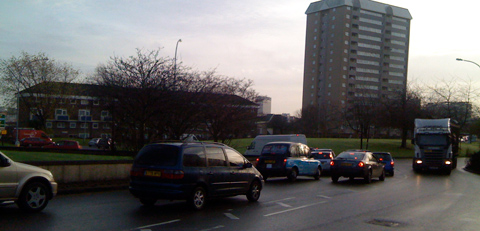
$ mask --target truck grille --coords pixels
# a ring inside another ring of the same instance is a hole
[[[424,152],[424,158],[425,156],[424,162],[426,165],[431,166],[438,167],[443,165],[444,158],[445,154],[441,151],[430,151],[428,152]]]

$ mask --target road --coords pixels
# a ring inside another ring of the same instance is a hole
[[[24,214],[15,206],[0,207],[0,230],[128,230],[136,231],[179,230],[297,230],[480,230],[480,201],[477,197],[480,193],[480,176],[463,171],[464,159],[460,159],[458,168],[449,176],[429,173],[425,174],[415,174],[411,169],[411,160],[396,160],[395,177],[389,177],[383,182],[376,180],[367,185],[360,178],[350,182],[347,178],[341,178],[338,184],[333,184],[328,176],[323,176],[319,182],[307,177],[299,177],[297,182],[291,183],[283,178],[271,178],[266,184],[259,201],[255,203],[249,203],[244,196],[240,196],[210,201],[205,210],[195,212],[188,208],[184,201],[159,201],[154,208],[144,207],[125,190],[69,195],[61,195],[54,198],[43,212],[38,214]]]

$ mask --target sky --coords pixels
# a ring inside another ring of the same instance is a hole
[[[178,45],[177,62],[200,71],[215,70],[217,74],[236,78],[253,80],[253,87],[258,93],[272,98],[272,113],[297,115],[302,106],[303,68],[305,44],[306,20],[305,12],[312,0],[139,0],[0,0],[0,59],[7,59],[13,56],[19,56],[22,51],[32,54],[42,52],[56,61],[69,64],[81,71],[83,77],[91,75],[99,64],[106,64],[112,56],[127,57],[135,55],[137,48],[149,51],[159,49],[162,57],[174,58],[177,41],[182,40]],[[408,73],[408,81],[420,85],[434,85],[439,82],[454,79],[472,81],[475,86],[480,82],[480,68],[472,63],[455,61],[458,57],[480,63],[480,50],[478,22],[480,2],[472,0],[438,1],[416,0],[377,0],[379,2],[408,9],[413,18],[411,22]]]

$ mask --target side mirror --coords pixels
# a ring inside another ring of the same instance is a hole
[[[253,166],[253,164],[249,162],[247,163],[245,163],[243,167],[246,168],[252,168]]]

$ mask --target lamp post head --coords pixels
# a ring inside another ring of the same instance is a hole
[[[462,61],[464,60],[460,58],[456,58],[457,61]]]

